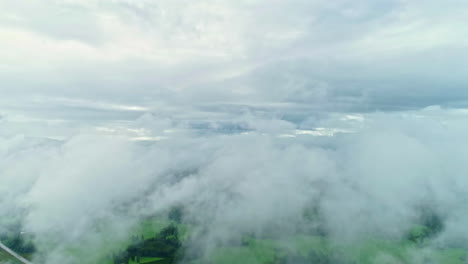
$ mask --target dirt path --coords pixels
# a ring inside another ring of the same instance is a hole
[[[25,264],[32,264],[32,263],[16,253],[12,250],[6,246],[4,244],[0,242],[0,248],[2,249],[8,253],[19,261]]]

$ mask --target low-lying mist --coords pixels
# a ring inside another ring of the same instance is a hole
[[[407,235],[409,229],[421,221],[421,214],[428,210],[442,221],[442,228],[415,256],[411,263],[424,263],[417,255],[432,249],[454,246],[468,248],[468,212],[466,208],[468,181],[467,111],[430,108],[414,112],[365,114],[359,121],[331,118],[317,121],[317,126],[338,128],[342,126],[351,132],[319,137],[312,133],[292,133],[300,125],[278,120],[256,120],[250,115],[249,124],[264,124],[241,133],[202,133],[146,117],[136,121],[134,125],[150,130],[156,135],[172,130],[159,140],[147,141],[133,141],[123,136],[106,136],[89,133],[79,134],[63,141],[29,138],[19,135],[0,138],[0,232],[8,232],[16,228],[30,235],[38,251],[36,261],[48,263],[92,263],[116,249],[114,241],[125,241],[140,220],[157,215],[163,215],[176,205],[184,208],[184,221],[196,227],[183,246],[188,255],[208,256],[219,246],[243,243],[244,237],[273,238],[288,244],[289,235],[309,232],[324,234],[334,245],[351,244],[371,239],[400,239]],[[85,251],[86,258],[76,259],[70,251]]]

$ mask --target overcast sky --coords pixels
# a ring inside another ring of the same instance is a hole
[[[31,133],[30,124],[42,135],[50,134],[46,127],[73,129],[85,125],[96,126],[133,120],[148,112],[159,117],[180,120],[223,120],[247,112],[271,115],[296,123],[329,113],[362,113],[380,111],[408,111],[435,105],[446,107],[463,107],[468,105],[467,75],[468,57],[468,29],[460,23],[468,18],[468,5],[462,0],[433,1],[429,0],[289,0],[157,0],[38,0],[22,1],[0,0],[0,114],[4,123],[2,132],[6,133],[7,122],[15,132]]]

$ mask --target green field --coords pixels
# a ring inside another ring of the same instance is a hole
[[[11,264],[22,264],[22,263],[18,261],[14,258],[11,256],[6,252],[0,249],[0,264],[8,263]]]
[[[425,226],[415,225],[408,233],[406,237],[399,239],[381,239],[371,238],[352,243],[333,243],[323,235],[293,235],[275,239],[269,238],[254,238],[250,236],[244,237],[241,243],[219,246],[211,251],[187,262],[191,264],[272,264],[295,263],[318,263],[369,264],[404,264],[423,263],[446,264],[463,264],[468,262],[468,251],[460,248],[435,248],[430,246],[430,242],[433,238],[429,229]],[[106,264],[115,264],[109,256],[115,253],[126,249],[131,243],[132,238],[151,239],[168,225],[175,225],[179,231],[179,237],[182,242],[186,241],[190,236],[193,226],[182,224],[177,224],[168,220],[157,218],[147,218],[133,228],[130,237],[118,240],[114,239],[112,235],[106,236],[107,229],[100,230],[103,234],[102,238],[106,240],[102,247],[97,250],[83,245],[67,249],[66,253],[79,263]],[[140,260],[141,264],[166,264],[172,262],[168,259],[142,256]],[[0,251],[0,263],[21,264],[5,252]],[[136,264],[137,262],[130,260],[128,264]]]
[[[142,257],[139,263],[144,264],[163,264],[164,262],[164,258],[150,257]],[[130,260],[129,264],[136,264],[139,262],[131,261]]]
[[[220,247],[210,256],[203,260],[196,261],[192,261],[192,264],[206,263],[211,264],[271,264],[288,255],[303,257],[315,258],[317,263],[326,263],[333,255],[338,254],[349,263],[370,264],[441,263],[439,264],[464,264],[468,258],[468,251],[461,249],[440,249],[428,250],[417,246],[409,242],[401,241],[370,240],[353,246],[330,246],[327,241],[321,237],[315,236],[296,236],[284,241],[252,239],[244,246],[238,246]],[[0,251],[0,263],[22,264],[3,251]],[[145,264],[165,264],[164,258],[154,258],[142,257],[140,263]],[[107,260],[100,263],[112,263]],[[130,264],[136,264],[136,262],[130,261]]]
[[[265,240],[251,240],[248,246],[228,247],[222,247],[216,250],[213,254],[202,261],[195,261],[191,264],[199,264],[203,263],[216,264],[260,264],[283,263],[295,263],[294,260],[299,263],[339,263],[362,264],[402,264],[423,263],[446,264],[465,264],[468,259],[468,250],[454,248],[440,249],[433,249],[422,247],[407,241],[371,240],[354,245],[331,245],[326,239],[316,236],[295,236],[285,241]],[[289,256],[293,256],[292,260],[287,260]],[[242,262],[238,261],[242,258]]]

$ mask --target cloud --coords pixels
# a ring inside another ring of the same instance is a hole
[[[279,137],[284,131],[293,128],[273,119],[267,126],[250,127],[250,133],[218,134],[201,134],[168,121],[146,115],[133,124],[151,135],[166,133],[164,139],[147,144],[129,141],[127,137],[90,134],[77,135],[64,141],[58,141],[17,137],[3,138],[0,145],[1,163],[1,182],[9,184],[0,190],[2,212],[22,217],[25,230],[35,234],[40,250],[47,254],[47,264],[65,260],[74,264],[73,255],[65,254],[71,249],[90,250],[89,261],[101,257],[109,248],[104,245],[108,239],[123,240],[136,222],[145,216],[163,212],[174,205],[183,204],[187,206],[187,218],[198,223],[200,229],[195,231],[197,247],[208,254],[213,247],[239,240],[243,235],[250,234],[261,237],[267,234],[281,237],[322,224],[335,243],[346,243],[370,237],[399,238],[418,220],[417,207],[429,204],[444,217],[446,228],[435,241],[441,245],[459,245],[465,243],[459,231],[466,219],[462,211],[465,196],[466,147],[462,142],[468,128],[463,124],[467,111],[431,108],[411,112],[367,114],[361,118],[355,133],[340,134],[324,139],[305,134],[294,137]],[[304,220],[302,213],[312,207],[318,208],[325,222]],[[356,124],[353,118],[331,118],[327,124]],[[254,120],[249,115],[246,119],[255,124],[264,124],[265,120]],[[105,229],[96,229],[101,223],[107,223]]]
[[[218,243],[235,240],[245,233],[263,234],[275,229],[280,237],[294,231],[294,227],[309,228],[299,215],[310,206],[317,206],[324,216],[331,236],[347,242],[359,239],[369,233],[398,238],[415,220],[414,207],[431,202],[446,218],[446,229],[436,240],[443,245],[466,243],[460,230],[466,218],[460,210],[464,196],[466,113],[466,35],[459,23],[467,9],[462,1],[446,1],[442,7],[434,1],[379,0],[375,1],[269,1],[257,0],[227,1],[208,0],[116,1],[35,0],[27,3],[0,1],[0,156],[0,182],[0,207],[6,214],[24,219],[25,228],[37,235],[38,243],[47,237],[64,243],[40,248],[48,255],[48,263],[74,262],[63,253],[86,240],[89,249],[101,246],[108,237],[92,231],[102,222],[111,222],[116,240],[124,238],[132,225],[145,215],[161,212],[175,204],[187,203],[192,221],[210,224],[212,232],[200,232],[199,242],[207,252]],[[119,211],[124,204],[129,214]]]
[[[44,96],[97,101],[126,105],[166,104],[181,106],[189,104],[195,108],[205,105],[223,103],[238,104],[293,103],[297,105],[312,105],[320,111],[361,111],[414,109],[436,104],[459,107],[466,104],[464,65],[466,39],[461,28],[456,26],[465,9],[458,1],[449,1],[444,6],[445,12],[439,12],[438,4],[390,0],[370,1],[296,1],[289,3],[278,1],[186,1],[58,1],[48,0],[25,3],[3,2],[0,22],[2,95],[6,98]]]

